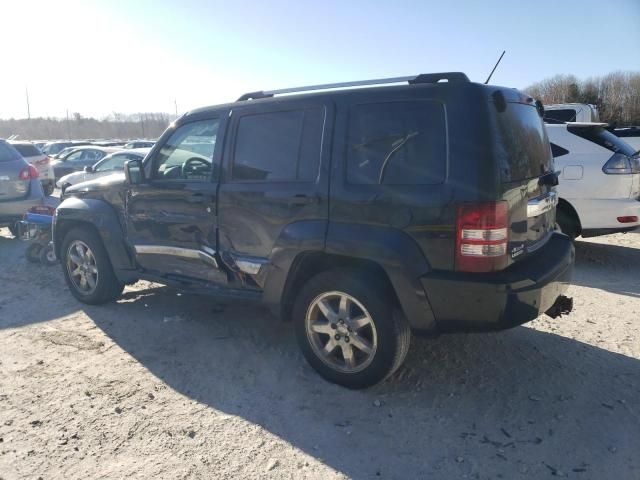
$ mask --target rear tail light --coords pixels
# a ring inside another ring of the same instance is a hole
[[[620,216],[622,217],[617,217],[618,222],[623,223],[634,223],[638,222],[638,216]]]
[[[21,171],[19,175],[19,179],[27,181],[25,180],[37,179],[39,175],[37,170],[33,165],[29,165],[29,166]]]
[[[44,205],[39,205],[31,207],[28,211],[28,212],[38,214],[50,216],[53,216],[55,212],[55,208],[50,206]]]
[[[605,174],[625,174],[640,173],[640,159],[637,157],[629,157],[621,153],[615,153],[605,164],[602,169]]]
[[[38,166],[45,166],[50,164],[50,158],[46,156],[43,159],[35,161],[34,163]]]
[[[498,202],[466,203],[458,206],[456,236],[456,251],[455,258],[457,271],[469,272],[490,272],[503,269],[507,264],[508,220],[508,209],[507,202],[502,201]]]

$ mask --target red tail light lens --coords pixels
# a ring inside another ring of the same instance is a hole
[[[50,164],[50,158],[46,156],[44,158],[35,162],[36,165],[41,166],[45,166]]]
[[[19,177],[20,180],[24,180],[37,179],[39,175],[37,170],[33,165],[29,165],[28,167],[24,169],[20,172]]]
[[[43,215],[53,216],[55,212],[55,208],[45,205],[39,205],[37,206],[32,207],[28,210],[31,214],[32,213]]]
[[[471,203],[459,205],[457,213],[456,244],[456,251],[455,258],[457,271],[469,272],[491,272],[505,268],[507,264],[508,220],[508,207],[506,201],[494,202]]]
[[[634,223],[638,222],[638,216],[620,216],[622,217],[617,217],[618,222],[623,223]]]

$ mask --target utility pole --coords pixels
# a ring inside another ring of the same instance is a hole
[[[66,116],[67,132],[68,140],[71,140],[70,127],[69,116],[69,112],[67,108],[66,111]]]
[[[175,115],[176,119],[178,116],[178,110],[177,103],[177,99],[174,99],[175,113]]]
[[[30,109],[29,96],[28,89],[25,85],[26,100],[27,112],[28,116],[28,120],[32,119],[31,118],[30,113]]]

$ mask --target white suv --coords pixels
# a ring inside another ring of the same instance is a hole
[[[579,236],[588,237],[633,230],[640,226],[640,159],[638,153],[628,144],[604,128],[607,124],[597,123],[562,123],[560,124],[547,124],[547,130],[555,162],[555,170],[560,172],[560,183],[557,189],[560,199],[557,211],[557,221],[562,231],[573,238]]]

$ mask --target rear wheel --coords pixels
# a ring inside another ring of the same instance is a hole
[[[107,253],[100,238],[95,231],[85,228],[74,228],[68,232],[64,239],[61,249],[61,262],[65,280],[72,294],[83,303],[92,304],[100,304],[109,302],[118,298],[122,292],[124,286],[115,275]]]
[[[308,362],[322,376],[329,381],[351,388],[366,388],[383,380],[394,372],[404,361],[409,347],[410,335],[409,325],[397,309],[394,301],[381,286],[366,280],[357,270],[337,269],[318,274],[304,285],[294,304],[293,315],[299,345]]]
[[[46,244],[41,250],[39,255],[39,259],[42,264],[49,266],[53,265],[57,262],[57,258],[54,250],[52,244]]]
[[[560,206],[557,210],[557,223],[561,231],[568,236],[573,240],[579,235],[579,224],[578,220],[574,214],[568,209]]]

